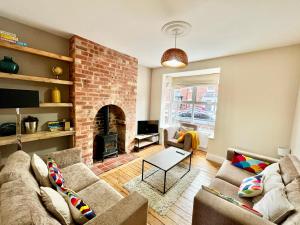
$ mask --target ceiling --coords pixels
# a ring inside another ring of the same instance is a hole
[[[160,58],[164,50],[173,46],[174,41],[160,32],[160,28],[167,22],[174,20],[183,20],[189,22],[192,26],[191,32],[186,36],[179,39],[177,43],[178,47],[183,49],[187,52],[190,61],[194,61],[269,48],[300,43],[300,0],[294,0],[105,0],[53,0],[49,1],[43,0],[10,0],[0,2],[0,15],[7,18],[66,37],[76,34],[114,49],[138,58],[140,64],[150,67],[160,67]]]

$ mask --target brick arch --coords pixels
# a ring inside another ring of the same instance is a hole
[[[134,58],[103,46],[83,38],[74,35],[70,40],[70,55],[75,59],[71,71],[71,79],[75,82],[71,91],[72,100],[74,105],[73,113],[73,120],[76,132],[75,137],[75,146],[81,148],[84,162],[89,165],[92,165],[94,126],[94,119],[99,109],[105,105],[117,105],[123,110],[126,117],[126,128],[125,147],[126,152],[132,151],[134,138],[136,131],[136,94],[137,72],[137,60]]]

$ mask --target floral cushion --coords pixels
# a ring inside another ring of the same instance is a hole
[[[58,188],[59,187],[63,187],[64,185],[64,179],[61,171],[57,164],[53,159],[49,158],[47,162],[48,172],[49,170],[49,177],[50,181],[54,187]]]
[[[58,188],[59,193],[63,196],[68,204],[74,221],[79,224],[83,224],[92,219],[97,216],[96,215],[95,212],[85,203],[83,201],[78,195],[77,193],[70,189],[62,187]]]
[[[262,175],[256,175],[256,176],[245,178],[240,186],[239,191],[238,193],[239,197],[252,197],[260,195],[263,191]]]
[[[248,171],[253,173],[258,174],[264,170],[270,163],[255,159],[252,158],[235,152],[233,157],[232,160],[232,164],[237,167]]]

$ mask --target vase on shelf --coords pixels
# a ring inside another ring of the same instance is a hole
[[[24,123],[25,127],[25,130],[26,134],[32,134],[37,132],[37,122],[35,121],[33,122],[26,122]]]
[[[61,95],[60,90],[56,87],[55,86],[52,90],[52,94],[51,92],[52,96],[52,102],[55,103],[61,103]]]
[[[8,73],[17,74],[19,70],[19,65],[15,62],[13,61],[12,57],[4,56],[4,59],[0,60],[0,71],[3,72]]]

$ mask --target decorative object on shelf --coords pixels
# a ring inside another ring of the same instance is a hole
[[[63,123],[62,123],[59,121],[49,121],[48,123],[48,127],[51,132],[58,131],[62,131],[64,130]]]
[[[19,65],[12,60],[12,57],[4,56],[4,60],[3,58],[0,62],[0,71],[3,72],[7,73],[11,73],[15,74],[18,73],[19,69]]]
[[[27,117],[23,119],[23,123],[25,128],[25,133],[28,134],[32,134],[37,132],[38,122],[39,122],[38,118],[30,116]]]
[[[16,123],[10,122],[6,122],[8,123],[4,123],[0,125],[0,136],[6,136],[15,135],[16,133]]]
[[[192,26],[188,23],[183,21],[171,21],[163,26],[162,29],[161,29],[163,33],[167,35],[175,38],[175,48],[171,48],[165,51],[162,56],[161,59],[161,65],[165,67],[181,68],[187,66],[188,64],[188,58],[186,53],[181,49],[177,48],[176,43],[177,45],[177,37],[181,37],[186,35],[190,30]]]
[[[60,76],[63,75],[63,69],[61,67],[57,66],[53,67],[52,68],[52,72],[55,77],[56,75],[56,79],[59,79]]]
[[[68,121],[64,119],[60,122],[63,124],[64,131],[70,131],[70,121]]]
[[[286,147],[280,147],[279,145],[278,150],[278,154],[280,157],[284,157],[288,155],[288,153],[289,155],[291,151],[290,148]]]
[[[51,92],[52,98],[52,102],[55,103],[61,103],[61,95],[60,90],[56,87],[55,86],[52,90],[52,94]]]
[[[48,127],[50,131],[71,131],[70,123],[71,122],[64,119],[63,120],[57,121],[49,121],[48,123]]]
[[[0,88],[0,108],[15,108],[16,110],[16,129],[17,149],[22,151],[21,132],[21,119],[20,108],[28,108],[39,107],[39,92],[37,91],[28,90],[6,89]]]

